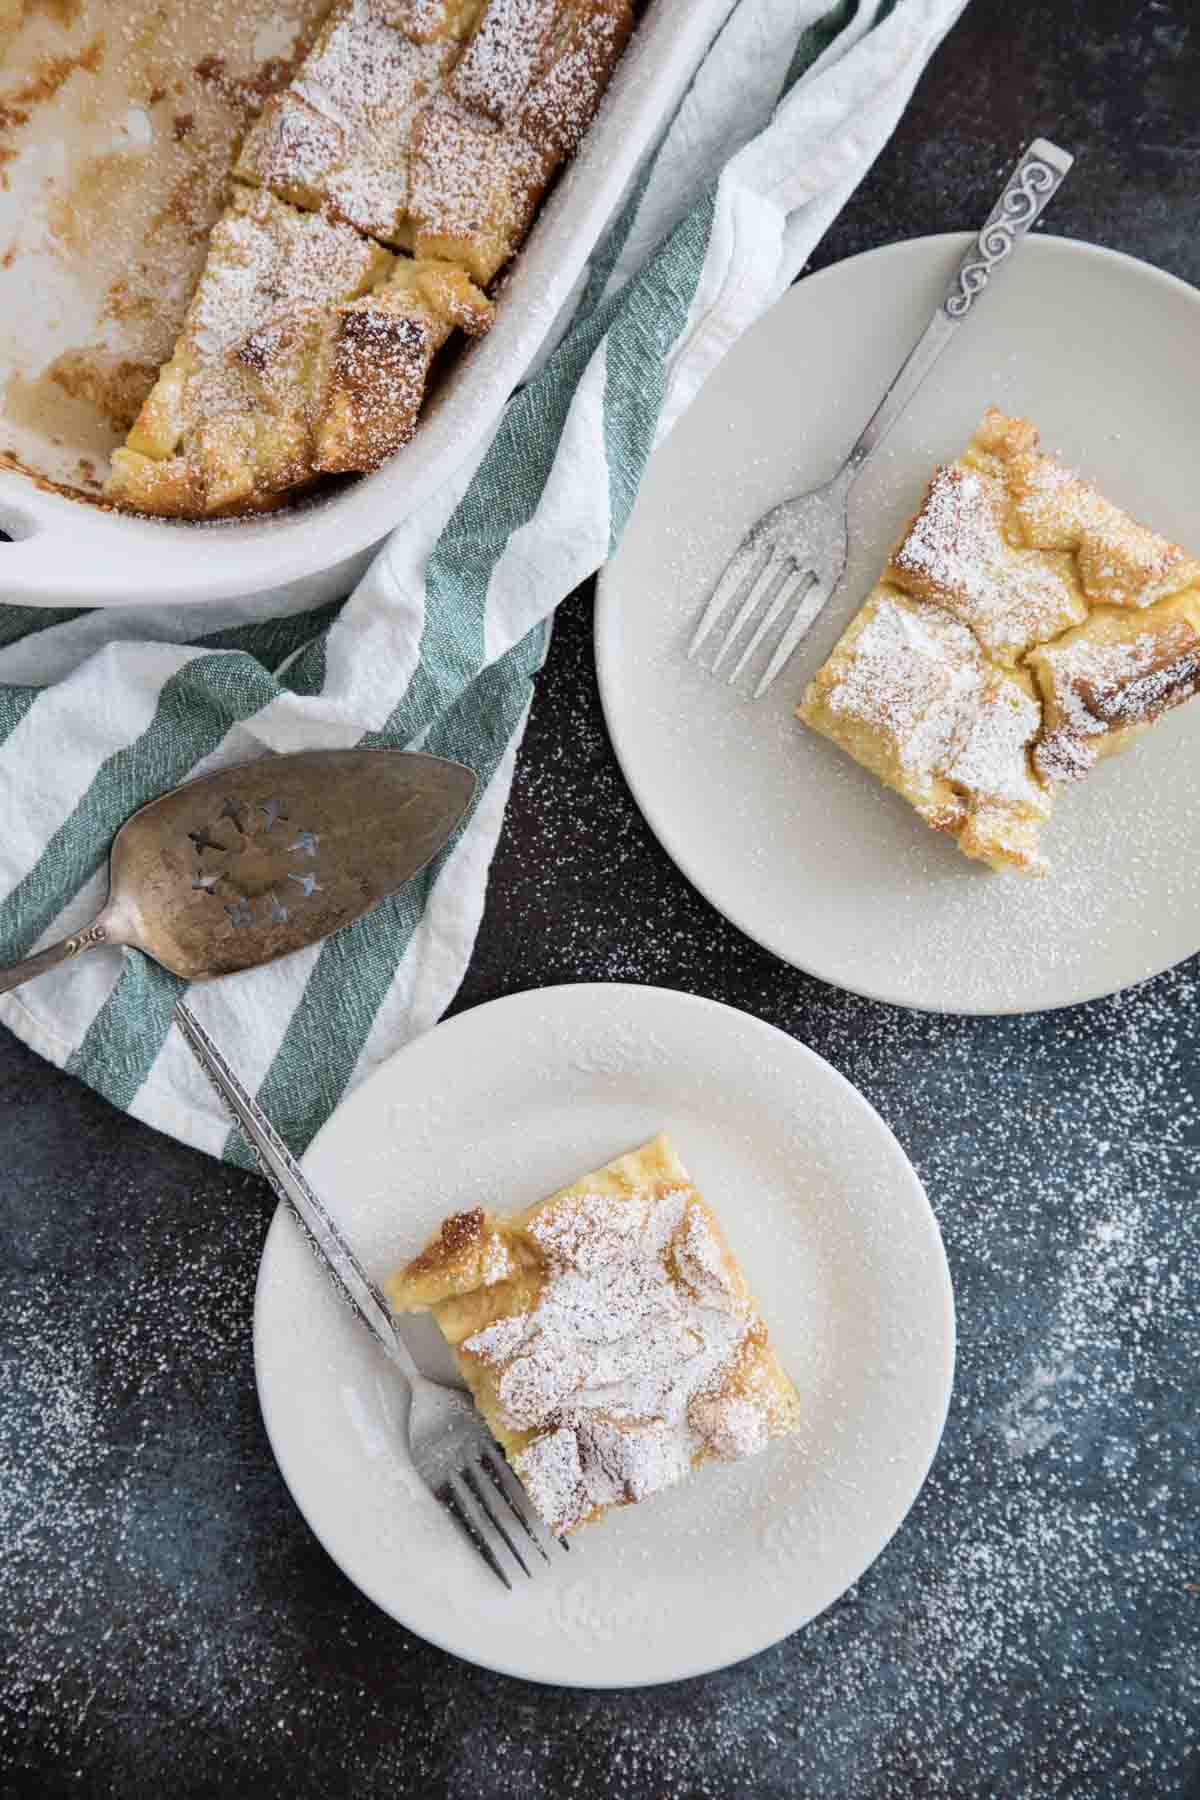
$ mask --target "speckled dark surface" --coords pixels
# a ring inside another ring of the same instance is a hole
[[[650,981],[713,994],[781,1025],[825,1053],[887,1116],[925,1178],[945,1236],[959,1301],[960,1364],[947,1435],[929,1483],[898,1537],[858,1585],[819,1622],[751,1663],[693,1684],[621,1696],[538,1689],[472,1670],[404,1634],[351,1588],[307,1531],[277,1476],[254,1403],[250,1340],[253,1274],[272,1204],[262,1187],[132,1123],[6,1037],[0,1043],[0,1345],[0,1794],[384,1795],[454,1800],[726,1800],[1200,1796],[1200,1484],[1194,1452],[1200,1297],[1194,1194],[1200,1169],[1200,966],[1195,961],[1123,998],[1058,1015],[1004,1021],[933,1019],[859,1002],[781,966],[726,926],[679,878],[642,826],[607,748],[591,669],[589,596],[565,606],[530,730],[463,1006],[532,984],[601,977]],[[1081,165],[1054,206],[1053,229],[1129,251],[1200,283],[1200,18],[1192,4],[974,1],[926,76],[897,135],[814,259],[820,265],[897,237],[960,226],[981,214],[1019,142],[1042,130],[1077,150]]]

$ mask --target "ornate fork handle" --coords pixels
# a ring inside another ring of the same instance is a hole
[[[965,255],[943,299],[854,446],[838,478],[849,485],[904,410],[988,282],[993,270],[1007,258],[1051,199],[1074,162],[1073,156],[1046,140],[1039,139],[1030,144],[1013,169],[991,213]]]
[[[289,1205],[338,1290],[371,1329],[386,1353],[413,1385],[424,1379],[397,1331],[383,1295],[370,1278],[276,1130],[236,1076],[224,1056],[182,999],[175,1007],[175,1021],[194,1056],[209,1079],[252,1152],[259,1169],[279,1197]]]
[[[965,317],[978,294],[986,287],[994,268],[1010,255],[1019,237],[1029,229],[1052,198],[1072,165],[1073,157],[1046,140],[1036,139],[1020,158],[988,218],[959,267],[950,293],[943,303],[945,313],[955,321]]]

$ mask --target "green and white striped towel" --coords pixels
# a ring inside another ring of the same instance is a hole
[[[451,484],[395,531],[354,593],[340,604],[282,617],[272,596],[212,606],[63,613],[0,609],[0,961],[9,962],[87,922],[102,899],[109,840],[129,811],[184,779],[268,752],[351,744],[418,747],[467,761],[482,777],[473,815],[423,876],[346,932],[283,963],[192,991],[190,1003],[295,1149],[302,1150],[344,1093],[398,1047],[434,1023],[457,990],[478,928],[487,877],[554,605],[607,558],[628,517],[648,456],[740,333],[782,294],[887,139],[924,65],[966,0],[741,0],[701,63],[679,109],[600,243],[567,330]],[[180,983],[137,953],[97,952],[0,1000],[0,1019],[34,1048],[140,1118],[210,1152],[240,1160],[238,1143],[169,1022]]]

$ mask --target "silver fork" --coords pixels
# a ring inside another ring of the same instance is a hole
[[[528,1578],[537,1557],[550,1562],[542,1539],[549,1535],[527,1506],[520,1486],[477,1410],[466,1396],[423,1375],[405,1345],[383,1295],[370,1278],[281,1138],[186,1004],[178,1002],[174,1017],[188,1046],[224,1102],[270,1185],[292,1210],[340,1292],[369,1327],[401,1377],[408,1395],[407,1433],[411,1456],[418,1474],[451,1515],[496,1576],[511,1590],[512,1584],[501,1556],[502,1549]]]
[[[1043,138],[1030,143],[1012,171],[985,224],[967,250],[943,300],[838,472],[820,488],[780,503],[757,520],[730,559],[691,639],[687,656],[694,659],[735,603],[736,611],[708,668],[716,676],[746,630],[750,632],[726,679],[732,685],[776,626],[780,634],[752,697],[762,696],[781,672],[839,584],[848,558],[848,495],[856,477],[898,419],[986,285],[994,269],[1006,259],[1055,194],[1073,163],[1073,156]]]

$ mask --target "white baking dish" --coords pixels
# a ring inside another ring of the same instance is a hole
[[[59,606],[217,600],[301,582],[314,601],[344,589],[374,543],[445,481],[496,416],[548,335],[643,152],[669,116],[731,0],[655,0],[644,15],[580,154],[552,195],[504,287],[490,336],[455,360],[435,388],[415,439],[377,472],[269,519],[191,525],[119,515],[40,485],[34,475],[75,486],[82,457],[90,460],[99,479],[116,434],[97,429],[95,411],[74,400],[41,420],[27,402],[45,368],[63,352],[91,342],[113,274],[104,267],[105,214],[98,210],[94,254],[76,219],[74,256],[48,240],[44,221],[86,162],[108,181],[110,207],[138,184],[118,181],[126,159],[153,154],[163,103],[144,108],[117,59],[123,42],[116,6],[95,0],[66,33],[37,11],[0,64],[0,103],[49,67],[46,57],[77,52],[99,34],[108,40],[95,73],[76,69],[53,97],[30,109],[29,122],[5,138],[19,153],[3,169],[9,188],[0,194],[0,448],[16,454],[27,473],[0,467],[0,525],[15,541],[0,545],[0,596],[4,601]],[[248,4],[260,9],[254,46],[264,55],[287,46],[301,12],[313,16],[314,0],[225,0],[244,39]],[[231,23],[211,1],[186,11],[189,59],[218,50]],[[271,10],[287,13],[272,37]]]

